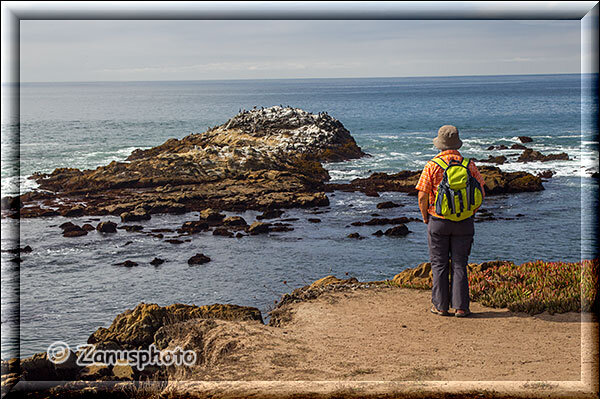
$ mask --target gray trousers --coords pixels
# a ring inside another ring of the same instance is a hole
[[[432,303],[438,310],[447,311],[450,307],[457,309],[468,311],[470,303],[468,281],[466,268],[474,236],[474,224],[473,217],[457,222],[436,218],[430,216],[428,224],[428,241],[433,281],[432,288]],[[451,265],[452,275],[450,284],[449,280],[450,266],[450,259],[452,260]]]

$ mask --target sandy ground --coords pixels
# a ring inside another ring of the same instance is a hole
[[[396,288],[378,288],[374,289],[327,293],[315,300],[292,305],[292,320],[281,327],[262,326],[257,323],[238,324],[219,322],[203,335],[202,341],[207,355],[203,365],[178,378],[191,380],[280,381],[390,381],[420,383],[430,381],[501,382],[510,389],[512,381],[538,381],[528,387],[547,396],[563,382],[571,382],[580,389],[582,379],[589,385],[589,375],[598,373],[597,367],[590,369],[592,363],[597,363],[597,343],[598,320],[583,322],[579,313],[555,315],[544,314],[533,316],[484,307],[477,303],[472,304],[473,315],[469,318],[443,317],[429,313],[431,292]],[[189,329],[179,342],[191,342]],[[458,386],[478,386],[466,383]],[[194,391],[202,390],[196,384]],[[582,363],[582,341],[584,359]]]

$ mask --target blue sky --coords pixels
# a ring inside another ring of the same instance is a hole
[[[300,20],[241,20],[237,21],[195,20],[186,21],[22,20],[20,24],[20,70],[22,82],[87,81],[242,79],[268,78],[446,76],[462,75],[573,73],[580,73],[580,20],[519,21],[499,20],[446,20],[442,21],[394,20],[348,21]]]

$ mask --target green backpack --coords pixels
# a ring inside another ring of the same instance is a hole
[[[475,177],[472,176],[468,168],[470,158],[464,158],[460,161],[456,160],[451,160],[449,164],[440,158],[435,158],[431,160],[441,167],[444,171],[443,178],[438,187],[435,199],[435,212],[439,215],[447,219],[454,221],[460,221],[471,217],[476,209],[482,204],[483,198],[482,189],[480,184]]]

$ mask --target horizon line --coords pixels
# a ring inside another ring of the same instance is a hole
[[[240,78],[218,79],[176,79],[154,80],[119,80],[59,81],[30,81],[8,82],[2,82],[2,85],[25,84],[44,84],[67,83],[137,83],[160,82],[201,82],[232,81],[283,80],[310,80],[349,79],[384,79],[427,78],[441,78],[464,77],[489,77],[512,76],[536,76],[559,75],[589,75],[598,74],[598,72],[562,72],[558,73],[539,73],[517,74],[478,74],[456,75],[426,75],[404,76],[372,76],[350,77],[300,77],[292,78],[288,77],[274,78]]]

